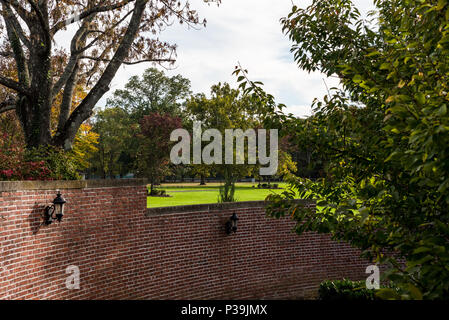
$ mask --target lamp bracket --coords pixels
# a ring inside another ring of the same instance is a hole
[[[53,215],[55,211],[55,206],[53,205],[49,205],[51,206],[47,206],[44,211],[44,222],[46,225],[50,225],[55,220],[53,217]]]
[[[232,223],[231,221],[227,221],[225,225],[225,229],[227,234],[229,235],[232,234],[233,230]]]

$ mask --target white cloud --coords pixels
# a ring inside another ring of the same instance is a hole
[[[327,78],[319,73],[308,73],[300,70],[293,60],[293,55],[289,52],[291,43],[281,30],[280,18],[287,16],[290,11],[292,4],[292,0],[223,0],[220,6],[204,4],[202,0],[196,0],[191,3],[208,22],[207,27],[199,30],[188,29],[184,26],[174,25],[160,35],[161,39],[178,45],[178,57],[175,70],[167,71],[169,75],[181,74],[191,80],[193,91],[209,93],[211,85],[221,82],[229,82],[232,86],[236,85],[235,77],[231,75],[238,62],[245,68],[249,70],[250,79],[264,82],[266,91],[274,95],[279,103],[283,103],[289,106],[288,111],[301,116],[310,115],[310,105],[315,97],[321,98],[327,91],[324,79],[328,87],[339,85],[335,78]],[[113,81],[109,95],[116,89],[122,88],[130,76],[142,73],[150,64],[123,67]],[[372,7],[371,1],[357,0],[355,4],[365,12]],[[300,1],[301,7],[308,4],[304,1]],[[106,97],[101,100],[100,105],[105,103]]]

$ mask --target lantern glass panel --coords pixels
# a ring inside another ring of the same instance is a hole
[[[63,204],[55,204],[55,214],[58,215],[63,214],[64,207]]]

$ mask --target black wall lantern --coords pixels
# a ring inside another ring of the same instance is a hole
[[[58,190],[57,196],[53,201],[52,205],[45,208],[44,216],[45,224],[48,225],[52,224],[55,221],[61,222],[64,214],[64,206],[66,202],[62,196],[62,194]]]
[[[226,223],[225,227],[226,229],[226,233],[229,235],[237,232],[237,227],[239,218],[237,216],[235,212],[234,212],[232,216],[230,218]]]

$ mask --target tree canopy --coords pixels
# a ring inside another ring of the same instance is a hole
[[[211,87],[211,97],[207,98],[205,94],[198,94],[190,98],[186,104],[186,114],[189,120],[201,122],[203,130],[212,129],[217,130],[224,138],[226,129],[240,129],[244,132],[249,129],[262,129],[264,125],[264,119],[270,117],[270,109],[256,97],[244,95],[242,90],[232,88],[228,83],[220,83]],[[225,181],[224,190],[229,190],[220,196],[227,201],[233,199],[232,193],[234,183],[239,179],[248,176],[253,176],[257,175],[256,169],[259,169],[260,164],[250,164],[248,155],[249,143],[244,143],[245,154],[242,157],[244,164],[193,164],[194,172],[199,172],[203,175],[208,175],[207,167],[212,172],[216,173],[223,177]],[[221,151],[223,156],[226,152],[224,143]],[[233,157],[237,158],[235,147]],[[213,157],[219,156],[213,150]],[[282,169],[289,167],[283,164]]]
[[[137,0],[111,1],[89,0],[78,1],[52,0],[39,1],[31,0],[1,0],[0,5],[2,20],[0,24],[0,55],[2,59],[2,65],[14,65],[16,73],[12,75],[9,69],[0,69],[0,86],[8,95],[0,106],[0,111],[15,109],[23,129],[27,147],[35,147],[49,144],[70,150],[80,125],[91,116],[93,109],[102,96],[109,90],[109,85],[122,64],[134,64],[142,62],[173,62],[175,57],[175,45],[160,40],[157,36],[175,20],[192,25],[206,24],[198,16],[197,12],[191,8],[188,1],[163,0],[159,1]],[[87,95],[71,111],[74,89],[80,83],[89,89]],[[61,94],[61,100],[58,106],[59,121],[56,127],[51,126],[51,109],[57,96]],[[61,33],[71,37],[69,48],[65,48],[56,42],[57,36]],[[207,3],[219,1],[203,0]]]
[[[136,173],[139,166],[139,143],[144,140],[137,138],[140,123],[144,117],[150,114],[166,115],[172,117],[182,117],[185,101],[190,94],[190,81],[180,75],[169,77],[164,72],[154,68],[149,68],[144,71],[142,77],[136,76],[131,77],[123,89],[115,90],[112,96],[108,101],[105,110],[98,110],[93,118],[94,126],[93,130],[100,135],[99,150],[93,156],[91,160],[91,172],[102,177],[119,175],[123,176],[132,172]]]
[[[138,123],[132,123],[126,111],[120,108],[116,107],[98,111],[94,118],[93,131],[99,134],[97,149],[90,160],[90,172],[104,178],[114,177],[117,175],[123,176],[130,172],[130,168],[134,167],[134,160],[136,155],[127,153],[131,142],[138,131]]]
[[[446,0],[432,1],[376,0],[377,14],[376,23],[371,25],[362,19],[358,11],[349,0],[316,0],[306,9],[294,7],[288,17],[282,20],[284,30],[293,42],[292,51],[300,67],[309,71],[317,70],[340,78],[344,90],[335,90],[323,99],[314,103],[314,115],[299,125],[295,119],[284,119],[284,128],[293,132],[297,143],[313,148],[314,153],[323,155],[326,161],[324,178],[313,180],[291,176],[289,181],[303,199],[314,199],[317,203],[316,213],[300,205],[280,200],[294,198],[293,193],[286,191],[282,197],[272,196],[273,201],[269,211],[273,216],[290,215],[297,221],[296,232],[313,231],[329,233],[336,239],[344,240],[364,250],[365,255],[379,262],[389,262],[391,267],[386,275],[396,284],[397,291],[385,289],[381,293],[387,298],[435,299],[449,296],[448,248],[449,244],[449,195],[447,191],[449,186],[449,116],[447,112],[449,64],[449,4]],[[397,261],[398,256],[406,259],[406,266]]]
[[[152,194],[155,183],[160,181],[163,177],[167,176],[169,172],[170,154],[170,150],[174,143],[170,141],[170,136],[171,132],[182,127],[182,123],[181,118],[173,116],[169,114],[161,114],[156,112],[152,112],[142,118],[140,122],[140,128],[139,137],[140,141],[138,151],[138,160],[137,165],[140,175],[148,178],[151,184],[151,194]]]
[[[114,92],[112,98],[108,99],[107,107],[118,107],[122,108],[135,119],[139,120],[144,116],[152,112],[165,113],[178,116],[182,116],[182,105],[191,94],[190,85],[190,80],[178,74],[171,77],[167,76],[164,72],[154,68],[149,68],[144,71],[143,76],[132,76],[128,81],[124,89],[119,89]]]

